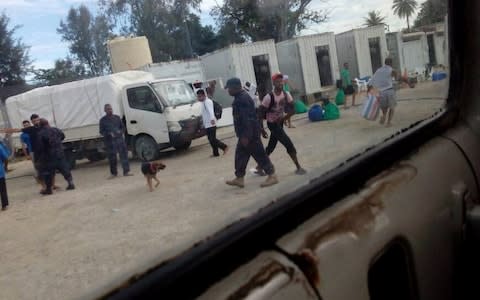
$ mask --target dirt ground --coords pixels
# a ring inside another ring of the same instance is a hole
[[[305,114],[294,116],[296,128],[287,130],[298,150],[300,161],[309,172],[301,177],[294,174],[294,166],[281,144],[271,157],[281,183],[268,189],[260,189],[259,185],[265,178],[247,174],[245,189],[237,189],[224,184],[224,180],[233,178],[233,163],[236,140],[231,127],[220,129],[218,135],[232,148],[228,154],[219,158],[209,158],[211,150],[205,138],[196,140],[187,152],[166,151],[161,156],[167,168],[159,173],[160,185],[152,194],[148,191],[137,160],[130,163],[135,176],[108,180],[108,161],[94,163],[80,162],[73,174],[77,190],[65,191],[66,183],[59,175],[56,182],[63,188],[52,196],[41,197],[32,177],[31,161],[11,163],[7,183],[11,209],[0,213],[0,299],[85,299],[102,295],[136,273],[141,273],[149,267],[185,250],[198,241],[242,217],[250,215],[279,196],[307,183],[353,154],[381,141],[416,121],[426,119],[443,106],[441,83],[422,83],[414,89],[403,89],[398,92],[399,99],[393,127],[387,128],[360,118],[361,105],[341,111],[341,118],[335,121],[310,123]],[[254,167],[255,163],[251,161],[248,168]]]

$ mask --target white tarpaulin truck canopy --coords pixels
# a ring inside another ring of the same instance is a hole
[[[105,104],[111,104],[115,113],[119,115],[123,115],[123,107],[121,103],[123,87],[135,83],[153,81],[153,75],[147,72],[139,71],[128,71],[120,73],[52,86],[38,88],[22,94],[11,97],[6,100],[6,109],[11,127],[21,127],[23,120],[29,119],[32,114],[37,114],[41,117],[47,119],[51,125],[64,130],[94,125],[98,125],[100,119],[104,114],[103,109]]]

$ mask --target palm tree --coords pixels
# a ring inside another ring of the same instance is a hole
[[[371,11],[369,12],[368,13],[368,17],[364,18],[365,23],[363,24],[366,25],[368,27],[370,27],[380,25],[384,25],[385,23],[385,17],[381,16],[379,11]]]
[[[405,18],[407,19],[407,23],[408,31],[410,31],[409,20],[410,16],[412,16],[416,9],[418,5],[417,1],[413,0],[394,0],[392,6],[393,12],[401,18]]]

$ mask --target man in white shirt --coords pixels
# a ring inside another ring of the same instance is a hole
[[[254,101],[256,108],[257,106],[257,109],[260,104],[260,102],[257,96],[257,87],[253,84],[247,81],[244,88],[250,96]]]
[[[219,153],[218,148],[222,149],[224,156],[228,150],[228,146],[216,138],[216,123],[217,121],[215,117],[213,101],[207,97],[203,89],[198,89],[196,92],[198,101],[202,103],[202,118],[204,127],[206,130],[208,139],[212,148],[213,152],[212,157],[218,157]]]
[[[380,107],[383,114],[379,123],[383,124],[387,121],[386,127],[391,127],[391,121],[393,117],[394,113],[394,109],[396,105],[396,95],[395,90],[393,86],[392,77],[396,77],[396,72],[392,69],[393,60],[390,58],[385,58],[385,65],[377,70],[373,76],[370,84],[374,87],[379,90],[380,94]]]

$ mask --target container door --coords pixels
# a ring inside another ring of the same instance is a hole
[[[374,37],[376,38],[370,38],[368,39],[369,43],[370,54],[372,67],[372,71],[374,74],[378,68],[382,67],[381,51],[380,42],[380,38],[378,37]]]
[[[328,44],[323,46],[318,46],[315,48],[317,60],[317,62],[320,78],[321,85],[322,87],[326,86],[330,86],[333,85],[333,79],[331,67],[331,61],[329,48]]]
[[[252,57],[257,87],[258,94],[261,100],[264,96],[273,89],[271,79],[271,73],[269,61],[269,57],[268,53],[263,55],[254,56]]]
[[[135,86],[126,89],[126,100],[124,95],[124,105],[127,130],[130,135],[146,134],[150,136],[159,144],[169,142],[169,136],[166,118],[163,112],[164,108],[158,100],[155,94],[149,86]]]
[[[429,56],[429,62],[430,66],[434,66],[437,65],[436,53],[435,48],[434,39],[434,35],[432,34],[428,34],[430,35],[427,35],[428,48]]]

